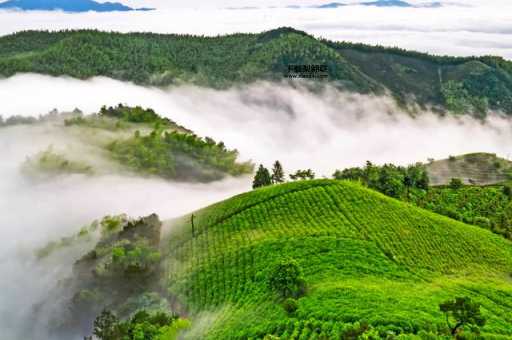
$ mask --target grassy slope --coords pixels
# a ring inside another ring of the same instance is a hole
[[[0,75],[10,76],[18,72],[33,72],[55,75],[67,75],[79,78],[86,78],[99,75],[145,84],[162,85],[184,82],[217,87],[226,87],[235,83],[259,80],[282,80],[289,64],[327,64],[329,69],[329,79],[348,89],[365,93],[372,92],[380,94],[385,87],[402,103],[414,99],[417,104],[441,106],[446,103],[440,89],[450,80],[463,84],[468,96],[476,98],[486,98],[490,107],[512,112],[512,62],[496,57],[464,58],[434,56],[392,48],[375,47],[359,44],[320,40],[301,32],[286,27],[257,34],[238,34],[215,37],[202,37],[182,35],[100,33],[93,31],[37,32],[31,31],[0,37]]]
[[[446,324],[438,309],[439,302],[457,295],[468,295],[481,303],[488,322],[484,329],[486,336],[512,337],[512,317],[509,312],[512,307],[512,288],[509,275],[512,270],[512,244],[498,236],[482,229],[466,225],[389,198],[352,183],[326,180],[291,183],[257,190],[240,195],[197,212],[195,220],[196,237],[192,237],[189,217],[185,217],[172,231],[169,237],[169,290],[187,304],[193,316],[204,315],[205,311],[212,311],[214,323],[208,330],[209,338],[230,338],[259,337],[271,333],[287,338],[339,337],[345,324],[365,319],[373,325],[395,327],[406,333],[413,333],[421,329],[441,330]],[[266,287],[265,279],[270,266],[281,257],[295,258],[303,268],[308,288],[307,295],[299,300],[299,308],[295,315],[288,316],[278,300]]]
[[[472,153],[455,157],[450,159],[438,160],[426,165],[432,185],[445,185],[449,183],[452,178],[459,178],[469,185],[469,180],[473,180],[474,184],[483,185],[493,184],[505,181],[509,179],[509,174],[512,170],[512,162],[508,160],[498,157],[494,154],[484,153]]]

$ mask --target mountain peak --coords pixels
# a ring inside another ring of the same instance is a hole
[[[27,11],[39,10],[42,11],[56,11],[60,10],[66,12],[74,13],[91,11],[98,12],[127,11],[142,10],[153,10],[149,8],[145,8],[135,9],[118,2],[110,2],[100,3],[93,0],[76,0],[72,1],[66,0],[10,0],[0,3],[0,9],[9,9]]]

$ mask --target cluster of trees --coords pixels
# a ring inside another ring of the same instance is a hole
[[[93,335],[95,339],[104,340],[173,340],[177,339],[181,331],[190,327],[190,323],[188,320],[179,318],[177,315],[168,313],[163,311],[152,313],[142,310],[138,311],[130,318],[126,320],[121,320],[112,312],[108,310],[103,310],[94,321]],[[93,336],[85,337],[85,340],[92,340]]]
[[[441,92],[446,108],[457,114],[473,113],[473,115],[485,117],[489,106],[489,102],[488,97],[471,95],[470,93],[463,83],[454,81],[448,81],[442,85]]]
[[[489,230],[508,239],[512,239],[512,207],[511,203],[512,195],[512,190],[510,185],[483,186],[464,186],[460,179],[453,179],[448,186],[430,188],[428,192],[422,191],[415,191],[408,196],[408,201],[418,206],[460,221],[466,223],[476,225]]]
[[[161,275],[161,258],[159,249],[161,228],[162,224],[157,215],[153,214],[148,216],[133,220],[123,215],[106,217],[100,222],[96,222],[85,230],[80,232],[80,235],[94,231],[99,232],[101,236],[94,248],[75,262],[71,276],[62,281],[58,289],[65,289],[71,293],[71,298],[67,303],[69,313],[56,322],[54,331],[58,333],[67,329],[81,329],[85,325],[90,323],[105,307],[117,311],[121,317],[130,316],[140,308],[158,308],[166,306],[160,298],[160,294],[151,290],[155,282]],[[150,297],[140,302],[137,297]],[[121,337],[112,339],[125,339]]]
[[[169,119],[168,118],[160,117],[153,109],[149,108],[145,109],[139,106],[132,107],[123,105],[124,104],[119,104],[115,107],[107,107],[105,106],[101,107],[99,114],[100,117],[105,117],[116,118],[123,121],[135,123],[147,123],[160,125],[165,126],[177,126],[177,124]]]
[[[127,243],[119,244],[112,248],[111,252],[112,254],[112,261],[109,265],[109,271],[115,273],[119,273],[123,276],[129,276],[135,274],[152,272],[160,262],[161,255],[159,251],[150,246],[145,241],[138,241],[133,243]]]
[[[238,150],[228,150],[222,142],[217,143],[212,139],[207,137],[203,139],[193,134],[176,132],[164,132],[159,127],[146,136],[142,136],[137,130],[133,137],[127,140],[118,140],[107,146],[115,159],[138,172],[159,176],[170,179],[197,181],[211,181],[219,179],[226,175],[239,176],[253,171],[253,166],[251,162],[237,163]]]
[[[167,85],[184,81],[217,87],[224,87],[236,81],[248,81],[265,78],[282,78],[282,72],[290,63],[301,64],[316,64],[330,62],[330,72],[334,78],[349,81],[357,72],[345,72],[351,67],[343,65],[343,59],[332,50],[309,36],[288,31],[286,35],[277,34],[270,39],[266,39],[272,35],[236,34],[216,38],[185,35],[164,35],[148,33],[126,34],[100,32],[93,30],[80,30],[82,31],[42,32],[24,32],[0,39],[0,75],[10,76],[18,72],[33,72],[57,75],[67,75],[79,78],[88,78],[101,75],[146,84]],[[369,84],[360,74],[357,80],[362,84]]]
[[[55,108],[49,112],[45,114],[40,115],[37,117],[14,115],[5,118],[0,114],[0,127],[3,127],[17,125],[29,125],[38,123],[48,121],[67,115],[67,113],[60,113]],[[77,108],[71,113],[75,115],[82,112]]]
[[[386,164],[382,166],[375,165],[368,161],[364,167],[355,167],[342,170],[337,170],[333,175],[334,179],[344,180],[352,180],[359,181],[371,188],[392,197],[399,198],[407,196],[411,189],[417,189],[428,190],[429,186],[429,179],[428,174],[424,166],[420,163],[406,167],[398,166],[391,164]]]
[[[37,118],[32,117],[28,117],[17,115],[13,115],[15,116],[10,116],[5,119],[1,115],[0,118],[0,127],[6,126],[19,125],[24,125],[33,124],[37,122]]]
[[[55,152],[51,146],[33,156],[27,158],[22,167],[22,171],[26,174],[30,176],[46,175],[50,176],[64,174],[80,174],[91,175],[95,172],[92,167],[86,163],[79,161],[70,160],[65,155]]]
[[[282,166],[279,161],[275,161],[271,172],[261,164],[259,166],[256,172],[255,176],[253,180],[253,189],[270,185],[284,183],[286,180],[284,171]],[[315,178],[315,174],[310,168],[305,170],[297,170],[296,172],[289,175],[290,179],[295,180],[306,180]]]

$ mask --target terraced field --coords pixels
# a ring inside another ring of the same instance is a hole
[[[167,277],[169,290],[187,309],[195,325],[188,338],[238,339],[261,338],[270,334],[285,339],[310,339],[353,338],[363,333],[366,338],[384,338],[389,335],[407,334],[412,338],[438,338],[447,332],[446,321],[438,306],[442,301],[458,296],[469,296],[482,304],[482,313],[488,320],[481,333],[487,338],[503,339],[512,338],[512,243],[488,231],[452,220],[387,197],[350,182],[318,180],[291,183],[259,189],[216,204],[194,213],[193,227],[189,215],[176,222],[167,238]],[[267,279],[270,268],[283,257],[297,260],[303,271],[307,288],[306,294],[298,300],[298,309],[293,313],[286,313],[279,297],[267,287]]]

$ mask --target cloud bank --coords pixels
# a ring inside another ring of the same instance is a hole
[[[45,309],[36,311],[38,304],[47,299],[59,280],[69,276],[73,262],[87,250],[83,248],[69,250],[55,258],[40,262],[35,259],[35,251],[49,242],[77,233],[81,227],[108,214],[127,213],[133,217],[144,216],[156,211],[163,220],[175,217],[249,189],[248,179],[230,179],[210,184],[188,184],[167,182],[162,180],[116,175],[93,177],[79,175],[63,176],[45,181],[34,181],[21,175],[20,168],[26,157],[44,149],[50,144],[62,147],[69,142],[55,126],[17,126],[0,129],[0,148],[3,154],[0,166],[0,272],[3,278],[0,282],[0,334],[2,339],[52,339],[51,335],[46,333],[48,320],[53,316]],[[83,339],[84,334],[77,334],[76,339]]]

